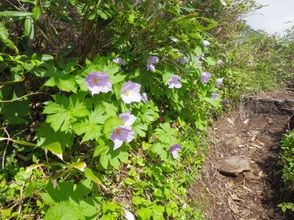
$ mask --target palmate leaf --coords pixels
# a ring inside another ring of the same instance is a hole
[[[79,206],[76,205],[68,201],[63,201],[61,202],[55,204],[55,205],[48,209],[48,210],[44,218],[44,220],[57,220],[57,219],[61,220],[65,220],[69,219],[74,220],[83,220],[86,218],[81,214]]]
[[[71,92],[76,93],[78,88],[78,85],[76,81],[76,76],[75,76],[71,74],[75,69],[74,65],[76,65],[72,62],[68,62],[63,69],[59,69],[53,65],[49,63],[45,63],[41,66],[43,67],[38,70],[40,76],[49,78],[45,83],[44,85],[50,87],[57,87],[61,90],[67,92]]]
[[[26,124],[27,122],[26,117],[28,116],[29,112],[29,101],[27,100],[20,100],[22,101],[17,101],[9,103],[4,105],[1,111],[2,116],[3,114],[4,119],[6,119],[9,124]]]
[[[157,106],[154,105],[154,103],[148,103],[143,106],[142,107],[140,113],[140,117],[144,123],[149,124],[150,124],[159,118],[159,113],[158,115],[159,110],[158,110]]]
[[[108,117],[109,117],[105,110],[105,106],[99,105],[101,106],[96,106],[96,108],[92,111],[87,119],[83,121],[80,121],[74,124],[73,127],[74,132],[78,135],[80,135],[84,134],[82,141],[83,142],[96,139],[97,141],[101,135],[101,133],[103,126],[102,126],[105,122]]]
[[[44,123],[37,129],[36,136],[37,140],[37,145],[44,148],[48,150],[60,158],[63,159],[62,154],[64,149],[67,148],[71,147],[73,143],[73,135],[70,133],[66,133],[58,131],[55,132],[50,126],[49,124],[45,123]]]
[[[86,122],[82,122],[74,124],[73,128],[74,132],[78,135],[80,135],[84,134],[82,141],[83,142],[95,139],[97,139],[101,136],[101,132],[102,128],[101,125],[94,123],[88,120],[84,121]]]
[[[88,108],[84,101],[84,96],[80,94],[79,94],[68,97],[62,96],[53,96],[54,101],[51,101],[47,102],[45,107],[43,113],[48,115],[46,121],[46,122],[50,124],[54,131],[61,131],[66,133],[72,130],[72,124],[78,120],[78,118],[81,118],[86,116],[90,113],[89,112]]]
[[[164,123],[159,125],[161,126],[155,130],[155,135],[159,138],[160,142],[169,145],[176,144],[178,140],[177,138],[178,134],[177,130],[171,127],[169,123]]]
[[[45,204],[52,206],[47,212],[44,219],[52,220],[59,219],[65,219],[63,220],[72,219],[96,219],[98,209],[97,208],[98,197],[91,194],[95,191],[93,187],[93,176],[76,184],[70,181],[64,182],[59,182],[56,187],[51,181],[47,184],[46,192],[41,194],[42,199]],[[86,171],[88,174],[89,169],[86,167]],[[91,175],[96,175],[92,171]],[[95,176],[99,180],[99,179]]]

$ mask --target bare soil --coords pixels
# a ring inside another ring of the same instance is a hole
[[[290,127],[293,106],[289,105],[294,98],[294,92],[286,90],[274,92],[265,93],[242,104],[236,109],[220,118],[213,124],[208,135],[210,149],[196,184],[190,190],[190,196],[193,201],[206,212],[206,218],[210,220],[277,220],[294,219],[294,217],[284,215],[277,206],[282,201],[285,194],[282,189],[279,154],[280,148],[280,142],[283,135]],[[249,172],[244,172],[236,177],[231,177],[220,174],[218,168],[221,161],[227,156],[244,156],[249,160],[251,169]]]

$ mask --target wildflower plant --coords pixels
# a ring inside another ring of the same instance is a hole
[[[202,132],[206,130],[209,114],[220,106],[220,99],[211,96],[215,92],[221,93],[221,81],[216,77],[222,77],[213,69],[218,58],[209,52],[213,45],[203,45],[203,32],[216,26],[216,22],[212,20],[188,15],[192,10],[172,1],[154,2],[155,11],[150,9],[149,1],[138,1],[102,2],[73,0],[63,6],[70,9],[68,13],[77,13],[70,21],[83,35],[79,36],[80,47],[66,47],[52,56],[0,55],[0,59],[5,59],[11,66],[12,79],[0,89],[5,102],[27,90],[27,82],[20,87],[11,85],[32,76],[36,81],[36,90],[43,94],[32,100],[25,95],[15,102],[1,105],[5,122],[25,126],[26,119],[38,120],[28,128],[33,131],[33,137],[24,136],[13,139],[12,143],[18,147],[23,145],[33,147],[28,152],[32,167],[20,172],[29,183],[35,177],[45,176],[42,186],[28,185],[26,193],[32,192],[28,197],[33,196],[35,192],[42,191],[33,207],[40,207],[40,215],[46,219],[58,219],[75,216],[79,219],[119,219],[125,214],[131,219],[135,216],[139,219],[195,219],[198,211],[189,205],[183,208],[181,203],[187,199],[187,185],[193,181],[190,171],[199,167],[203,158],[195,153],[201,142]],[[26,29],[31,19],[36,22],[40,13],[52,10],[47,4],[39,3],[34,6],[33,12],[19,19],[25,19]],[[131,190],[128,207],[118,196],[127,194]],[[198,65],[195,61],[196,57],[201,57],[202,65]],[[83,48],[83,42],[92,42],[96,42]],[[12,109],[18,114],[7,114]],[[8,48],[16,52],[11,43]],[[13,90],[11,97],[4,96]],[[37,109],[33,115],[30,109]],[[71,17],[63,14],[63,19]],[[78,57],[70,56],[78,53]],[[60,43],[55,39],[50,41]],[[18,127],[21,132],[24,127]],[[30,169],[37,170],[30,173]]]

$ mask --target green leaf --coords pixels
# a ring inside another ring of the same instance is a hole
[[[89,116],[89,120],[94,123],[103,124],[105,123],[106,119],[110,117],[110,116],[114,116],[116,115],[116,111],[113,112],[115,112],[114,114],[112,113],[110,114],[109,112],[110,108],[108,107],[109,105],[106,108],[105,105],[96,105],[94,111],[91,112]]]
[[[84,162],[77,162],[75,163],[70,165],[69,167],[72,167],[76,169],[82,171],[80,172],[85,172],[85,171],[87,168],[87,164]]]
[[[27,117],[29,113],[29,102],[28,100],[24,100],[22,101],[17,101],[10,103],[5,104],[2,109],[1,113],[6,121],[10,124],[26,124],[27,122],[26,116]]]
[[[48,115],[46,121],[46,122],[50,124],[54,131],[58,131],[59,130],[66,133],[72,130],[72,124],[77,121],[78,118],[86,117],[89,113],[87,106],[84,102],[83,97],[84,96],[78,95],[80,94],[68,97],[60,96],[55,96],[53,97],[55,101],[55,102],[51,101],[47,102],[45,107],[43,113]]]
[[[106,169],[108,168],[109,160],[111,159],[111,155],[109,154],[107,153],[109,152],[105,152],[100,156],[99,161],[100,163],[103,168]]]
[[[0,18],[1,16],[6,17],[24,17],[30,16],[34,15],[30,12],[20,11],[1,11],[0,14]]]
[[[124,151],[120,151],[119,155],[118,156],[118,157],[120,160],[121,161],[124,163],[127,163],[128,161],[128,156],[129,156],[128,152]]]
[[[101,135],[102,126],[89,120],[84,121],[86,122],[79,122],[74,124],[73,126],[73,130],[77,135],[81,135],[84,134],[82,141],[83,142],[89,141],[90,140],[94,140],[94,139],[98,140]]]
[[[101,182],[101,181],[97,176],[90,168],[86,168],[85,171],[85,177],[89,179],[95,183],[98,184],[102,183]]]
[[[47,123],[50,123],[51,127],[56,131],[61,130],[59,131],[69,132],[71,129],[70,125],[72,124],[70,123],[75,121],[75,119],[71,117],[70,112],[65,109],[64,106],[52,102],[48,102],[47,106],[44,109],[43,113],[49,115],[46,120]]]
[[[51,143],[47,145],[43,146],[44,148],[48,150],[54,154],[62,160],[63,160],[63,150],[61,144],[58,142],[55,142]]]
[[[216,108],[217,108],[221,107],[220,103],[220,99],[206,98],[208,97],[204,98],[203,99],[203,100],[211,105]]]
[[[111,166],[117,170],[119,169],[120,165],[120,163],[117,157],[113,157],[115,158],[111,158],[109,161]]]
[[[76,93],[77,91],[77,84],[75,80],[75,77],[71,76],[69,76],[65,79],[59,78],[50,78],[44,85],[49,87],[53,87],[57,86],[60,90],[67,92],[71,92]]]
[[[49,63],[45,63],[42,65],[42,69],[38,70],[39,74],[43,77],[47,77],[49,78],[45,83],[44,85],[49,87],[53,87],[57,86],[59,89],[63,91],[76,93],[78,88],[78,85],[76,81],[76,76],[70,74],[75,70],[75,66],[72,62],[68,62],[63,69],[59,69],[53,65]]]
[[[141,218],[139,219],[146,220],[150,220],[152,216],[153,211],[151,210],[153,209],[147,208],[143,208],[145,207],[141,208],[137,211],[137,216]]]
[[[140,117],[144,123],[149,125],[150,124],[155,121],[159,118],[159,113],[158,115],[159,109],[158,111],[157,105],[156,107],[153,103],[149,103],[144,105],[143,106],[140,112]]]
[[[35,21],[37,21],[41,15],[42,11],[41,13],[41,8],[39,6],[35,6],[32,11],[32,15]]]
[[[9,35],[8,31],[2,22],[0,22],[0,39],[5,45],[6,46],[13,50],[18,54],[19,53],[18,49],[13,42],[9,39]]]
[[[58,131],[55,132],[50,126],[49,124],[45,123],[44,123],[38,128],[37,129],[36,134],[37,142],[37,146],[42,146],[45,148],[49,147],[48,150],[53,144],[53,148],[56,144],[58,142],[61,148],[62,149],[69,148],[72,146],[74,137],[71,133],[66,133]],[[59,150],[59,152],[57,151],[59,154],[60,152]]]
[[[208,57],[205,59],[205,63],[206,62],[208,66],[213,66],[217,63],[216,62],[212,57]]]
[[[80,121],[74,124],[73,127],[74,132],[78,135],[80,135],[84,134],[84,136],[82,142],[83,142],[95,139],[98,140],[101,135],[101,133],[103,126],[102,126],[105,122],[108,117],[108,116],[103,105],[100,105],[95,107],[94,111],[91,112],[88,119],[84,120],[85,121]]]
[[[98,9],[97,11],[97,15],[103,19],[105,20],[108,19],[108,15],[103,11]]]
[[[25,36],[31,40],[34,38],[34,30],[33,19],[31,17],[27,17],[26,19],[25,17],[24,26],[24,36]]]
[[[52,200],[55,203],[66,200],[71,200],[77,203],[83,199],[92,192],[92,185],[90,180],[84,180],[78,184],[74,184],[73,182],[68,181],[64,182],[60,182],[56,185],[51,182],[49,182],[46,188],[46,193],[41,194],[42,198],[45,196],[46,202],[48,204],[52,204]]]
[[[93,156],[94,157],[100,156],[101,154],[108,151],[108,149],[104,141],[105,140],[99,139],[97,142],[97,146],[96,144]]]
[[[228,5],[227,1],[229,0],[220,0],[220,1],[223,6],[227,6]]]
[[[133,127],[134,132],[140,136],[141,137],[146,137],[146,131],[148,130],[148,126],[145,124],[140,124]]]
[[[157,144],[153,144],[151,148],[151,152],[155,153],[156,154],[160,157],[160,159],[164,161],[165,160],[167,159],[168,155],[167,150],[165,150],[164,146],[160,143],[155,143]]]
[[[68,201],[63,201],[54,205],[53,207],[49,208],[44,218],[44,220],[69,220],[67,219],[76,220],[84,220],[85,218],[81,213],[78,206]]]

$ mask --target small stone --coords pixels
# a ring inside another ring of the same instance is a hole
[[[251,169],[249,160],[244,156],[232,156],[230,157],[224,158],[221,162],[220,160],[218,171],[222,174],[228,176],[232,176],[236,177],[243,172],[248,171],[252,170]]]
[[[230,125],[234,125],[235,123],[233,119],[229,118],[227,118],[227,121]]]
[[[267,119],[266,117],[268,124],[270,124],[270,125],[274,123],[273,119],[268,117]]]
[[[234,137],[233,137],[227,140],[227,142],[226,140],[224,144],[226,149],[228,149],[232,151],[233,151],[238,148],[242,145],[242,141],[240,137],[236,136]]]
[[[249,123],[249,119],[247,119],[242,123],[246,125]]]

